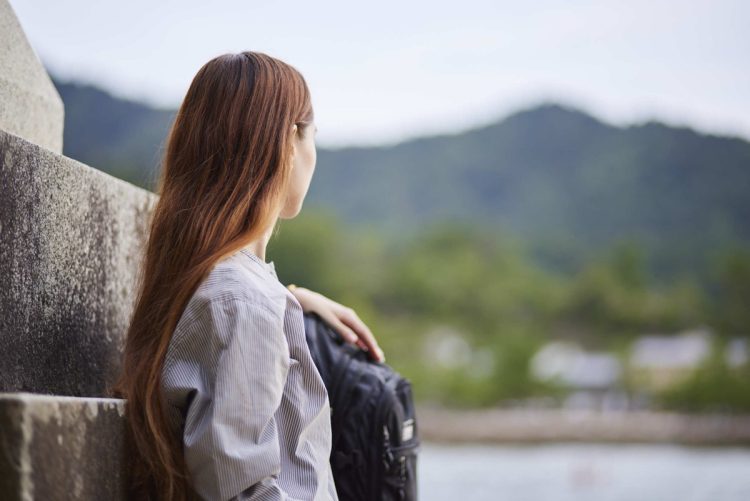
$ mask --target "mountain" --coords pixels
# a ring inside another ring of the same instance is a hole
[[[702,134],[687,128],[670,127],[653,121],[627,127],[613,127],[571,107],[547,103],[509,115],[498,123],[457,134],[425,138],[379,148],[350,148],[321,152],[310,195],[310,204],[331,205],[351,223],[376,223],[397,232],[446,217],[507,229],[530,240],[537,255],[555,264],[577,266],[598,249],[621,240],[637,240],[652,258],[652,271],[667,274],[705,264],[712,250],[721,243],[750,240],[750,143],[741,139]]]
[[[636,241],[645,249],[652,272],[669,276],[708,266],[712,254],[719,246],[750,241],[750,143],[740,138],[716,136],[652,121],[623,127],[612,126],[572,107],[557,103],[545,103],[518,111],[493,124],[454,134],[426,137],[378,147],[319,148],[316,171],[305,206],[330,208],[346,223],[371,226],[391,236],[409,235],[423,226],[448,219],[478,224],[492,231],[504,231],[524,238],[540,262],[554,268],[573,269],[599,250],[622,240]],[[55,81],[66,107],[64,154],[149,188],[162,143],[175,111],[153,109],[135,102],[118,99],[94,87]]]
[[[162,146],[176,110],[159,110],[134,101],[117,98],[94,86],[72,82],[64,84],[53,77],[53,81],[65,105],[64,155],[78,160],[140,186],[151,187]]]

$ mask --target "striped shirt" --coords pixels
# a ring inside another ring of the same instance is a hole
[[[331,412],[328,394],[306,344],[302,307],[294,296],[278,279],[273,262],[267,263],[245,248],[218,262],[190,299],[176,327],[165,359],[161,383],[174,429],[182,433],[185,458],[193,487],[205,500],[299,500],[338,501],[329,460],[331,449]]]

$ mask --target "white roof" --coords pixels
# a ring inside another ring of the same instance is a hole
[[[575,344],[566,342],[551,342],[542,347],[533,357],[531,363],[532,374],[539,380],[557,380],[568,386],[578,388],[607,388],[616,383],[620,376],[622,366],[615,356],[604,352],[586,352]]]
[[[638,368],[669,368],[678,369],[696,367],[711,351],[710,337],[711,333],[705,328],[686,332],[680,335],[646,336],[639,338],[634,344],[631,356],[631,365]]]

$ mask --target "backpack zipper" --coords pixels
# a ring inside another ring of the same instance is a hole
[[[376,443],[374,448],[377,455],[377,468],[373,468],[371,476],[370,489],[374,496],[377,489],[376,481],[378,476],[383,477],[385,474],[385,440],[391,441],[387,428],[387,424],[384,424],[382,431],[376,429],[374,438]],[[376,426],[379,426],[384,420],[386,409],[383,403],[392,391],[395,397],[395,390],[398,385],[397,374],[392,374],[391,379],[387,380],[377,401],[376,415],[375,420]],[[391,383],[395,380],[396,384]],[[373,501],[379,501],[377,498]]]

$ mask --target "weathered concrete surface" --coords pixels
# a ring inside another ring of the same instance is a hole
[[[120,355],[136,292],[136,278],[156,195],[71,159],[55,153],[0,130],[0,350],[0,390],[92,397],[107,396],[105,391],[120,369]]]
[[[5,130],[58,153],[62,153],[64,117],[64,108],[62,100],[37,55],[27,40],[18,20],[7,0],[0,0],[0,130]]]
[[[124,400],[46,396],[17,393],[13,394],[0,394],[0,498],[7,501],[40,499],[51,500],[125,500],[124,449]]]

